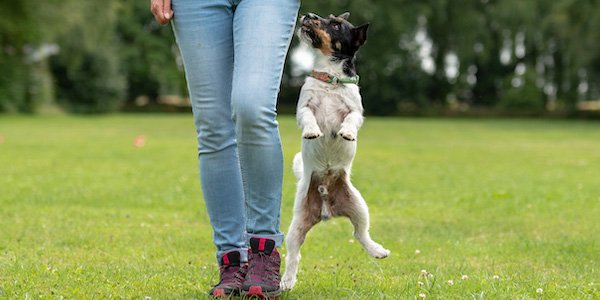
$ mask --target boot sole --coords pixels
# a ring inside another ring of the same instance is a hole
[[[223,298],[228,299],[240,295],[241,290],[232,290],[234,291],[223,289],[214,289],[211,294],[212,298]]]
[[[244,291],[243,293],[245,297],[250,297],[267,298],[272,299],[279,298],[282,294],[281,288],[278,288],[277,290],[269,292],[263,292],[262,288],[259,286],[251,286],[249,290],[248,291]]]

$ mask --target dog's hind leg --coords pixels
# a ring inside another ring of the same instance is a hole
[[[294,286],[296,282],[296,275],[298,270],[298,266],[301,256],[300,249],[305,240],[307,232],[320,221],[321,209],[321,199],[318,192],[312,183],[301,180],[298,186],[294,211],[294,215],[287,234],[286,241],[287,254],[285,271],[281,281],[281,286],[283,290],[291,290]]]
[[[304,215],[295,215],[292,220],[290,227],[287,234],[286,241],[287,254],[285,271],[281,281],[281,286],[283,290],[292,290],[296,282],[296,275],[298,271],[298,267],[301,256],[300,249],[305,240],[307,232],[318,222],[318,219],[313,218],[312,220]]]
[[[352,209],[346,213],[354,226],[354,235],[356,238],[370,255],[379,259],[387,257],[391,252],[372,240],[369,233],[369,216],[367,204],[357,189],[353,187],[349,181],[347,182],[350,194],[350,201],[353,201]]]

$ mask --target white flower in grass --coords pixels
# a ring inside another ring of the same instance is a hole
[[[428,278],[432,278],[435,276],[433,274],[429,273],[427,275]]]
[[[453,280],[448,280],[447,284],[448,282],[448,285],[452,286],[454,284]]]
[[[349,242],[350,243],[352,244],[353,242],[354,244],[354,240],[352,239],[350,239]]]
[[[536,293],[541,294],[543,293],[543,289],[542,288],[538,288],[536,291]]]
[[[146,300],[150,300],[153,299],[149,296],[145,296],[145,298]]]
[[[426,296],[424,293],[420,293],[419,296],[420,299],[423,300],[427,297]]]
[[[497,275],[493,275],[493,279],[496,280],[500,279],[499,278],[499,276]]]
[[[415,250],[415,255],[416,255],[420,254],[420,250],[418,249]]]
[[[417,287],[421,287],[425,284],[423,282],[419,281],[418,281],[417,285],[419,286]]]
[[[466,275],[462,275],[461,279],[464,280],[468,280],[468,276]]]
[[[425,270],[421,270],[421,276],[427,276],[428,272]]]

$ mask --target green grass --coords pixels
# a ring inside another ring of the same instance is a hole
[[[352,226],[344,218],[317,225],[306,239],[296,289],[283,295],[283,299],[418,299],[421,293],[428,299],[600,299],[600,123],[575,121],[537,120],[457,120],[368,118],[359,135],[359,149],[354,165],[353,181],[370,205],[372,237],[393,252],[386,260],[373,260],[351,236]],[[218,282],[210,229],[198,182],[195,134],[191,115],[120,115],[99,117],[42,117],[0,116],[0,270],[0,299],[204,299],[211,284]],[[292,116],[281,116],[280,120],[286,167],[282,213],[282,229],[286,231],[291,219],[295,184],[290,163],[300,144],[300,133]],[[144,134],[147,140],[142,148],[133,147],[134,137]],[[420,276],[423,269],[434,277]]]

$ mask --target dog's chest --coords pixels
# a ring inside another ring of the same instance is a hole
[[[314,98],[309,105],[321,130],[326,134],[330,131],[337,133],[340,128],[342,123],[347,115],[350,113],[350,109],[342,95],[326,92]]]

